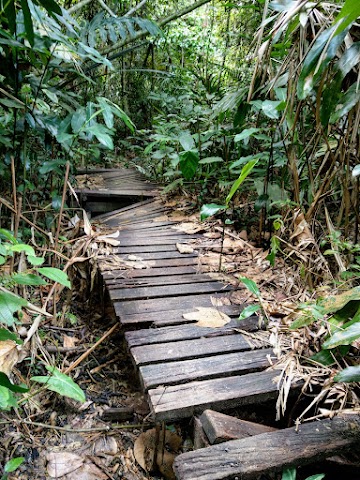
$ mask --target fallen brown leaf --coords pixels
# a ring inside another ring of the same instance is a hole
[[[14,365],[18,362],[19,356],[19,351],[16,342],[12,340],[5,340],[0,342],[0,371],[4,373],[8,376],[11,374]]]
[[[214,308],[204,307],[197,307],[197,311],[192,312],[183,314],[183,317],[188,320],[197,320],[195,325],[199,327],[204,327],[217,328],[222,327],[231,321],[230,317]]]

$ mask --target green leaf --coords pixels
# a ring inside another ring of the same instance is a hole
[[[357,322],[342,330],[338,330],[327,340],[323,344],[323,348],[327,349],[331,349],[336,347],[340,345],[349,345],[356,340],[360,338],[360,322]]]
[[[334,377],[334,381],[337,382],[346,382],[344,383],[359,382],[360,380],[360,366],[358,365],[356,366],[351,366],[346,368],[340,372]]]
[[[325,366],[329,366],[335,363],[335,361],[334,357],[329,350],[321,350],[321,351],[317,353],[310,357],[310,360]]]
[[[62,15],[62,11],[59,5],[53,0],[37,0],[37,2],[43,6],[47,11],[49,13],[54,13],[58,15]]]
[[[26,255],[35,256],[35,253],[34,248],[29,245],[23,244],[17,244],[9,247],[9,250],[13,252],[25,252]]]
[[[179,141],[184,150],[187,151],[194,150],[195,148],[195,142],[193,138],[189,132],[182,132],[180,136],[179,137]]]
[[[282,475],[282,480],[296,480],[296,476],[297,472],[295,468],[291,468],[287,469],[284,469]]]
[[[341,10],[335,20],[335,26],[337,26],[335,33],[335,35],[339,35],[349,26],[360,16],[360,6],[358,0],[346,0]]]
[[[84,393],[78,385],[68,376],[60,372],[57,368],[47,365],[46,364],[46,369],[53,375],[49,376],[36,376],[31,378],[31,380],[44,384],[45,384],[46,388],[57,393],[61,395],[66,396],[80,402],[85,402],[86,398]]]
[[[260,130],[259,128],[255,128],[251,127],[252,128],[245,129],[240,133],[236,135],[235,134],[234,141],[235,143],[248,138]]]
[[[249,305],[243,309],[238,318],[239,321],[243,320],[249,317],[259,310],[261,308],[260,305]]]
[[[238,178],[233,184],[229,193],[227,197],[226,198],[226,204],[230,204],[229,203],[236,192],[240,186],[245,180],[249,175],[254,167],[258,161],[259,160],[253,160],[249,162],[242,168],[242,169]]]
[[[11,232],[5,229],[0,228],[0,238],[3,238],[9,241],[10,243],[15,244],[17,243],[17,241],[15,237],[11,234]]]
[[[337,108],[335,112],[331,115],[330,119],[330,123],[334,123],[338,121],[342,117],[348,113],[360,100],[360,92],[356,81],[345,93],[340,96],[337,103]]]
[[[4,472],[6,473],[10,473],[16,470],[25,460],[25,458],[23,457],[15,457],[17,458],[13,458],[6,463],[4,468]]]
[[[5,387],[11,391],[14,392],[24,393],[28,391],[29,389],[25,387],[18,386],[11,383],[8,377],[5,373],[1,372],[0,373],[0,385],[3,387]]]
[[[247,289],[259,299],[261,299],[261,293],[256,283],[252,280],[246,277],[239,277],[239,279],[242,283],[243,282]]]
[[[24,343],[17,337],[17,335],[11,332],[6,329],[2,328],[0,328],[0,341],[8,340],[12,340],[19,344],[20,344]]]
[[[316,475],[312,475],[306,478],[305,480],[322,480],[325,476],[325,474],[314,474]]]
[[[40,274],[41,274],[53,281],[65,286],[66,287],[71,288],[71,284],[67,274],[59,269],[51,267],[42,267],[37,270]]]
[[[27,259],[31,265],[36,266],[42,265],[44,263],[45,259],[42,257],[38,257],[29,255],[28,254]]]
[[[199,160],[199,153],[195,150],[188,151],[180,152],[179,156],[180,160],[179,165],[182,174],[186,180],[190,180],[195,175],[197,168]]]
[[[298,318],[290,325],[290,329],[297,329],[309,325],[318,320],[322,320],[324,316],[324,310],[322,306],[314,304],[306,304],[302,306],[302,307]]]
[[[85,108],[81,107],[76,110],[72,116],[71,121],[71,126],[74,133],[77,133],[84,129],[86,125],[87,118]]]
[[[31,46],[35,45],[34,44],[34,30],[33,25],[32,18],[27,0],[20,0],[20,2],[24,18],[24,23],[26,34],[27,34],[27,38]]]
[[[220,157],[208,157],[201,159],[199,162],[199,164],[206,164],[219,163],[225,161]]]
[[[114,124],[114,114],[113,114],[111,105],[109,105],[104,97],[97,97],[97,100],[102,110],[102,114],[106,125],[109,129],[113,128]]]
[[[34,274],[16,273],[11,276],[12,280],[21,285],[35,285],[37,286],[42,285],[46,285],[47,283],[39,276]]]
[[[345,305],[351,301],[356,301],[360,300],[360,286],[351,289],[343,292],[337,295],[331,295],[325,298],[319,300],[318,304],[323,310],[324,314],[334,313],[342,309]]]
[[[7,388],[0,385],[0,411],[3,410],[10,410],[11,408],[15,408],[18,406],[17,403],[14,393]]]
[[[212,204],[214,203],[210,204],[204,204],[201,208],[200,213],[200,217],[201,221],[202,221],[216,214],[220,211],[224,210],[228,207],[225,205]]]
[[[109,136],[110,131],[105,126],[98,124],[97,124],[87,128],[87,131],[93,134],[102,145],[111,150],[113,150],[114,146],[113,141],[110,135]]]
[[[6,325],[11,326],[14,324],[15,320],[13,314],[18,311],[23,307],[27,306],[27,302],[26,300],[11,293],[7,292],[0,291],[0,322]]]

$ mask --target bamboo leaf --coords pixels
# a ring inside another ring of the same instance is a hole
[[[346,368],[340,372],[334,377],[334,381],[337,382],[351,383],[352,382],[359,382],[360,380],[360,366],[358,365],[356,366],[350,366]]]
[[[238,318],[239,321],[241,321],[251,316],[261,308],[260,305],[249,305],[243,309]]]
[[[360,322],[357,322],[342,330],[338,330],[327,340],[323,344],[323,348],[327,349],[331,349],[336,347],[340,345],[349,345],[356,340],[360,338]]]
[[[252,280],[246,277],[239,277],[239,280],[244,283],[244,284],[248,290],[258,298],[260,299],[261,297],[261,293],[256,283]]]
[[[226,198],[226,204],[230,204],[229,203],[236,192],[240,186],[245,180],[249,175],[254,167],[258,161],[259,160],[252,160],[246,164],[242,169],[240,174],[237,180],[234,182],[228,195]]]
[[[43,384],[47,387],[46,388],[57,393],[61,395],[66,396],[80,402],[85,402],[86,398],[84,393],[78,385],[68,376],[60,372],[57,368],[47,365],[46,364],[46,369],[53,375],[49,376],[35,376],[30,379]]]

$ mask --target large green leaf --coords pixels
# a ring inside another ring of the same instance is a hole
[[[184,150],[187,151],[194,150],[195,148],[195,142],[192,136],[189,132],[182,132],[179,137],[179,141]]]
[[[261,129],[257,128],[252,128],[254,127],[243,130],[240,134],[235,135],[234,140],[234,142],[238,142],[240,141],[248,138]]]
[[[46,364],[46,368],[51,374],[51,376],[35,376],[30,379],[45,385],[47,389],[81,402],[85,402],[86,398],[84,393],[78,385],[68,376],[60,372],[57,368],[47,365]]]
[[[354,22],[360,15],[360,4],[358,0],[346,0],[341,10],[335,20],[335,24],[336,28],[335,35],[341,34],[344,30]]]
[[[20,0],[20,2],[23,14],[25,30],[26,31],[27,39],[32,47],[34,44],[34,32],[33,23],[29,7],[28,2],[27,0]]]
[[[338,107],[335,112],[331,115],[330,119],[330,123],[334,123],[338,121],[342,117],[348,113],[360,100],[360,91],[358,88],[357,82],[355,82],[348,90],[339,97],[337,101]]]
[[[240,186],[245,180],[249,175],[254,167],[258,161],[259,160],[252,160],[249,162],[243,167],[237,180],[234,182],[228,195],[226,198],[226,204],[230,204],[229,203],[236,192]]]
[[[182,174],[186,180],[190,180],[195,175],[197,168],[199,160],[199,153],[195,150],[188,151],[180,152],[179,156],[180,160],[179,164]]]
[[[87,128],[86,130],[94,135],[100,143],[106,147],[111,150],[114,148],[113,140],[109,134],[111,131],[104,126],[100,124],[96,123],[96,124],[92,126]]]
[[[210,204],[204,204],[201,208],[200,213],[200,217],[201,221],[202,221],[216,214],[221,211],[225,210],[228,207],[225,205],[212,204],[214,203]]]
[[[23,307],[27,306],[28,302],[24,299],[13,294],[9,292],[0,291],[0,323],[10,326],[14,325],[15,320],[13,314],[18,311]]]
[[[259,310],[261,308],[260,305],[249,305],[242,310],[238,318],[239,321],[241,321],[249,317]]]
[[[360,380],[360,365],[356,365],[358,366],[350,366],[346,368],[340,372],[334,377],[334,381],[339,382],[343,382],[347,383],[354,382],[359,382]]]
[[[336,347],[340,345],[349,345],[356,340],[360,338],[360,322],[357,322],[342,330],[338,330],[327,340],[323,344],[323,348],[327,349],[331,349]]]
[[[53,281],[65,286],[66,287],[71,288],[71,284],[67,274],[59,269],[51,267],[42,267],[37,269],[38,272]]]
[[[20,273],[16,273],[11,276],[12,280],[18,284],[23,285],[31,285],[35,286],[46,285],[47,283],[40,276],[33,274]]]
[[[18,406],[17,403],[15,396],[13,392],[7,388],[0,385],[0,411],[3,410],[10,410],[11,408],[15,408]]]
[[[360,300],[360,286],[351,289],[343,292],[337,295],[331,295],[325,298],[319,300],[318,304],[323,310],[324,314],[334,313],[342,309],[348,302],[352,301],[356,301]]]
[[[19,344],[20,344],[24,343],[17,337],[17,335],[11,332],[6,329],[2,328],[0,328],[0,341],[8,340],[12,340]]]

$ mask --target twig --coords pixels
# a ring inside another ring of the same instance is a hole
[[[134,13],[142,7],[147,1],[148,0],[143,0],[138,4],[136,5],[127,12],[124,16],[127,17],[131,16]]]
[[[104,334],[92,347],[83,354],[74,362],[67,368],[65,370],[63,373],[67,374],[73,370],[75,368],[94,351],[100,344],[118,328],[119,324],[120,323],[116,323],[113,327]]]
[[[107,11],[113,18],[117,18],[117,15],[107,6],[103,0],[98,0],[99,4],[101,5],[103,9]]]
[[[117,429],[139,429],[145,426],[142,424],[134,424],[114,425],[110,425],[102,427],[98,427],[79,429],[74,429],[67,427],[54,426],[38,422],[34,422],[22,419],[17,420],[11,419],[13,420],[0,421],[0,425],[3,425],[17,423],[21,423],[32,426],[68,432],[75,433],[87,433],[96,432],[109,431]]]

